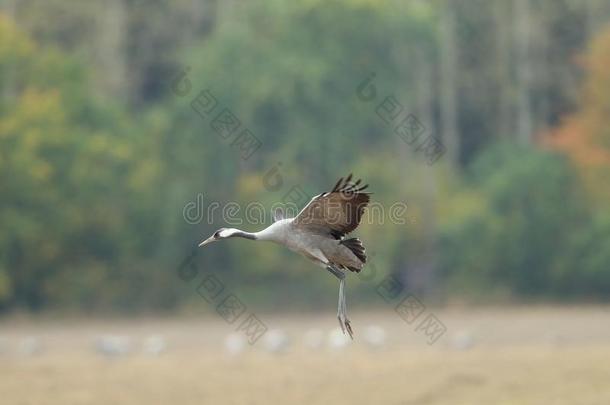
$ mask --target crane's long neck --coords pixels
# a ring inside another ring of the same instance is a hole
[[[255,240],[260,239],[256,236],[258,235],[255,233],[246,232],[241,230],[238,230],[231,235],[233,237],[239,237],[251,240]]]
[[[287,224],[287,221],[279,221],[260,231],[252,233],[233,228],[223,231],[227,233],[225,237],[239,237],[252,240],[270,241],[277,242],[281,241],[284,234],[284,229]]]

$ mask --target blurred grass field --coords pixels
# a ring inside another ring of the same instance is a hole
[[[498,310],[439,310],[434,313],[447,325],[447,333],[432,346],[393,312],[352,313],[357,341],[343,349],[331,350],[327,347],[314,350],[302,344],[303,331],[312,328],[332,329],[336,326],[332,314],[293,317],[261,314],[271,328],[283,328],[292,341],[287,352],[281,354],[264,352],[260,341],[239,355],[227,355],[222,342],[235,328],[217,318],[161,319],[89,321],[81,320],[11,320],[2,323],[3,352],[0,356],[0,402],[8,404],[206,404],[210,403],[249,404],[289,403],[294,404],[600,404],[610,403],[610,310],[603,308],[521,308]],[[124,334],[133,342],[133,351],[124,356],[109,359],[94,351],[95,336],[105,333]],[[387,331],[386,345],[374,350],[363,343],[362,330],[369,324],[379,325]],[[161,334],[167,342],[167,350],[157,356],[145,355],[137,344],[151,334]],[[18,353],[19,341],[34,336],[40,341],[40,352],[27,356]],[[467,348],[456,345],[457,338],[468,334],[472,342]]]

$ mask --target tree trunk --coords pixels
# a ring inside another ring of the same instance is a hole
[[[530,34],[530,12],[531,14],[530,0],[515,0],[514,3],[515,10],[514,14],[516,23],[514,32],[515,38],[515,48],[517,67],[517,132],[518,139],[522,142],[527,144],[531,143],[533,128],[531,112],[531,104],[530,97],[531,85]]]
[[[436,228],[436,210],[437,188],[434,165],[430,166],[423,162],[421,171],[424,188],[423,198],[420,202],[422,209],[422,216],[421,220],[423,225],[422,249],[420,255],[410,262],[407,280],[409,285],[416,291],[424,295],[431,295],[435,289],[437,281],[436,272],[437,263]],[[418,118],[426,128],[426,132],[422,135],[422,139],[431,136],[437,136],[433,118],[434,86],[435,78],[433,73],[432,64],[425,52],[420,50],[416,54],[416,69],[419,79],[416,86],[416,109]],[[425,161],[425,157],[421,156],[415,157]],[[416,150],[416,154],[422,154]]]
[[[442,139],[447,151],[447,157],[455,168],[459,164],[460,152],[460,139],[458,131],[456,93],[457,93],[456,76],[457,61],[456,54],[457,51],[455,38],[456,34],[455,29],[455,15],[453,3],[447,0],[444,0],[441,8],[440,37],[440,89],[441,101],[440,105],[442,129],[443,130]]]
[[[114,97],[126,100],[129,93],[126,76],[127,72],[126,52],[124,46],[126,42],[126,25],[127,11],[123,0],[107,0],[103,13],[100,14],[99,19],[97,50],[97,67],[100,73],[96,76],[102,81],[95,88],[104,90],[105,95]]]
[[[494,9],[494,22],[496,34],[495,38],[496,56],[496,68],[495,77],[497,82],[498,96],[498,112],[497,137],[505,137],[514,136],[514,132],[515,128],[512,124],[511,103],[511,98],[512,86],[510,74],[510,50],[511,44],[509,18],[506,18],[510,11],[509,5],[505,2],[501,1],[496,1]]]

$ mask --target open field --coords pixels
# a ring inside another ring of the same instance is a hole
[[[447,332],[433,345],[427,345],[425,337],[393,312],[360,313],[356,311],[351,315],[357,339],[354,343],[341,349],[307,347],[302,340],[304,331],[313,328],[329,330],[336,326],[333,315],[304,315],[296,319],[283,316],[259,314],[271,329],[282,328],[290,338],[289,348],[282,354],[266,352],[262,340],[237,355],[228,355],[223,342],[235,327],[218,318],[166,320],[160,319],[97,321],[33,321],[18,320],[4,321],[0,329],[0,402],[8,404],[263,404],[275,403],[338,404],[610,404],[610,310],[603,308],[560,309],[532,308],[506,310],[439,310],[433,312],[447,326]],[[129,336],[130,353],[110,358],[95,351],[95,339],[104,334]],[[379,324],[387,333],[386,344],[375,349],[366,345],[363,336],[366,325]],[[140,343],[152,334],[161,335],[168,345],[159,355],[144,354]],[[24,346],[27,339],[36,341],[36,349],[26,353]]]

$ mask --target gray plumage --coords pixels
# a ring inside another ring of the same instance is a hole
[[[338,311],[337,316],[342,330],[353,337],[352,329],[346,312],[345,291],[345,270],[360,272],[366,262],[365,249],[358,238],[346,238],[346,235],[356,229],[360,222],[365,208],[370,199],[370,193],[364,192],[368,185],[360,186],[361,180],[353,181],[351,173],[346,179],[341,178],[330,192],[323,193],[315,197],[293,218],[283,218],[280,212],[275,213],[276,221],[267,228],[255,233],[246,232],[233,228],[221,228],[209,238],[199,244],[200,247],[218,240],[234,237],[273,242],[285,246],[291,250],[300,254],[326,269],[340,280]]]

